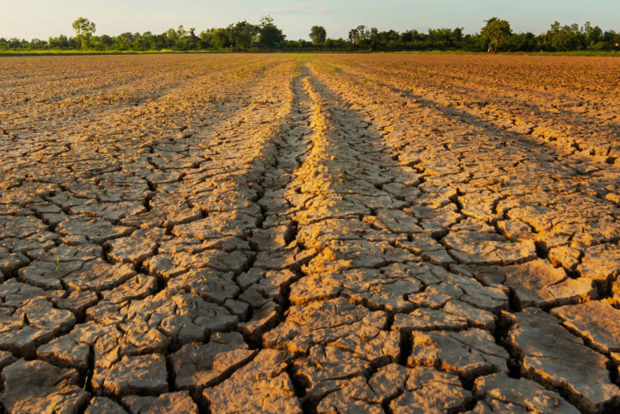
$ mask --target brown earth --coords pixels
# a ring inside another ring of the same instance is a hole
[[[0,413],[485,413],[620,413],[620,248],[620,60],[612,58],[395,55],[323,55],[309,60],[275,55],[156,56],[0,58]]]

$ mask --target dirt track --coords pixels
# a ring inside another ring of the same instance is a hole
[[[274,55],[9,58],[0,60],[0,282],[0,368],[2,372],[1,413],[456,413],[620,413],[620,248],[620,60],[608,58],[376,55],[328,55],[306,60]]]

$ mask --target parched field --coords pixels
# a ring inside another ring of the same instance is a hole
[[[178,55],[156,56],[0,58],[0,413],[114,414],[197,413],[478,413],[620,413],[620,248],[620,59],[609,58],[413,55]]]

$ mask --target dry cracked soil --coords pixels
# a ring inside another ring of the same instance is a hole
[[[620,249],[620,60],[611,58],[415,55],[323,55],[316,57],[281,55],[179,55],[151,56],[3,58],[0,67],[0,413],[108,414],[203,413],[448,413],[620,413]]]

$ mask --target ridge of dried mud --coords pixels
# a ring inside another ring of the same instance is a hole
[[[278,56],[229,56],[18,57],[0,61],[0,413],[387,413],[614,413],[620,411],[620,262],[619,63],[612,59],[455,56],[325,56],[307,61]]]

